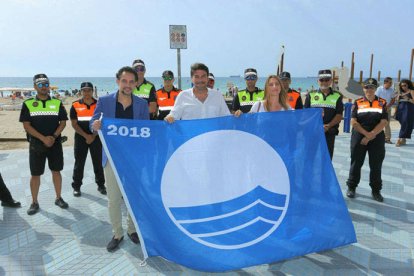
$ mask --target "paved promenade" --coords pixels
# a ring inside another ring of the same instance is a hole
[[[73,164],[73,148],[64,147],[65,168],[63,172],[63,197],[70,205],[69,209],[63,210],[54,205],[55,194],[49,171],[43,176],[39,195],[40,213],[29,217],[26,212],[31,202],[29,182],[28,150],[0,151],[0,170],[7,185],[16,199],[22,202],[22,209],[0,208],[0,275],[149,275],[203,275],[208,274],[191,270],[159,258],[150,258],[145,266],[140,266],[142,255],[140,247],[132,243],[126,235],[120,249],[114,253],[107,253],[106,246],[112,236],[107,209],[107,199],[96,190],[91,162],[88,158],[81,198],[72,197],[71,179]],[[363,168],[363,175],[355,200],[345,199],[352,217],[357,235],[358,243],[345,247],[313,254],[277,263],[252,267],[237,271],[226,273],[232,275],[414,275],[414,145],[410,144],[397,149],[394,145],[386,145],[386,157],[383,168],[383,195],[385,199],[382,204],[372,200],[368,183],[368,159]],[[345,195],[349,164],[349,134],[342,134],[337,138],[333,164],[342,190]]]

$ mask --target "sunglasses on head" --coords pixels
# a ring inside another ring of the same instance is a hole
[[[245,80],[257,80],[257,76],[251,75],[246,77],[245,76]]]
[[[171,80],[174,78],[170,76],[166,76],[168,77],[163,77],[164,80]]]
[[[134,71],[139,72],[144,72],[145,71],[145,67],[138,67],[134,69],[136,70]]]
[[[40,88],[47,87],[45,88],[49,87],[49,83],[41,83],[37,84],[38,88]]]
[[[318,80],[321,82],[327,82],[331,80],[330,78],[322,78]]]

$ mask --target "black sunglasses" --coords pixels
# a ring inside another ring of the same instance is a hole
[[[318,80],[321,82],[327,82],[331,80],[330,78],[322,78]]]

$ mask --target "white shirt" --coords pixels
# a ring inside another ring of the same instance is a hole
[[[255,102],[251,108],[250,113],[263,112],[267,112],[267,109],[266,111],[264,101],[259,101]],[[292,110],[290,106],[289,105],[287,110]],[[282,107],[280,111],[284,111],[286,110]]]
[[[386,90],[383,86],[379,86],[381,87],[378,87],[375,93],[375,95],[382,98],[386,100],[386,101],[388,105],[395,96],[394,93],[394,89],[391,87],[387,89]]]
[[[193,88],[182,91],[177,97],[174,106],[171,111],[169,115],[173,116],[175,120],[182,120],[199,119],[219,117],[223,116],[230,115],[230,112],[222,94],[217,91],[213,89],[208,88],[207,97],[203,103],[197,99],[193,92]]]

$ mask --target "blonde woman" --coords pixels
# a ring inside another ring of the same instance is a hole
[[[250,111],[250,113],[263,112],[283,111],[292,109],[288,103],[287,93],[278,76],[274,75],[270,75],[267,79],[265,83],[264,94],[264,100],[262,101],[255,102]]]

